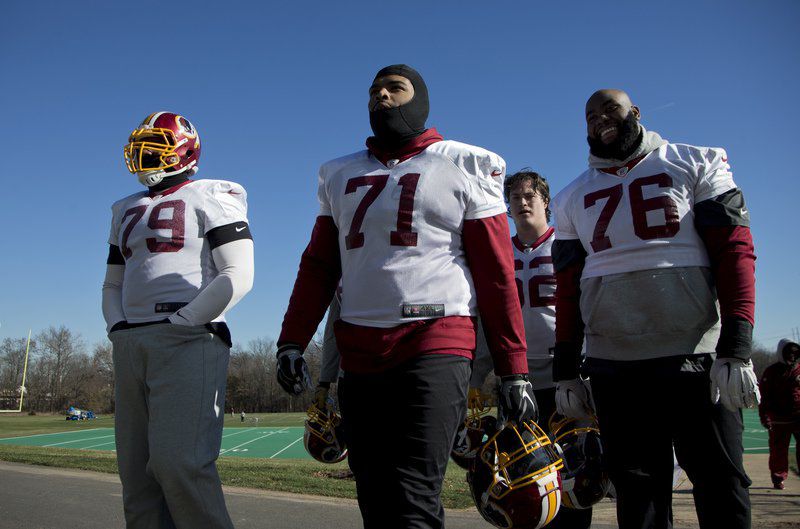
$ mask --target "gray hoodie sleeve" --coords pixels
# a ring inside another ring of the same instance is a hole
[[[478,321],[478,327],[475,356],[473,363],[471,379],[469,384],[470,388],[478,388],[482,387],[488,374],[493,370],[493,364],[492,359],[483,329],[480,321]]]
[[[336,342],[334,331],[334,322],[340,318],[340,302],[338,296],[334,296],[329,307],[328,316],[324,330],[322,352],[322,363],[319,383],[336,383],[339,377],[340,361],[340,354]]]

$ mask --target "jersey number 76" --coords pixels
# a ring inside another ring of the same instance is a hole
[[[656,185],[661,188],[671,188],[673,183],[672,177],[664,173],[654,175],[638,178],[630,182],[628,188],[634,232],[640,239],[645,240],[674,237],[680,229],[680,219],[677,205],[671,197],[665,195],[644,199],[642,187],[649,185]],[[606,234],[610,222],[621,200],[623,193],[623,183],[614,186],[589,193],[584,198],[584,210],[593,207],[600,199],[607,198],[595,225],[591,246],[595,253],[611,248],[612,244],[611,240]],[[652,226],[648,225],[647,211],[663,210],[666,224]]]

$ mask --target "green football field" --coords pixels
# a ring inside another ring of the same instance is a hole
[[[299,426],[259,426],[259,421],[241,427],[236,419],[226,419],[226,423],[237,425],[224,427],[220,456],[269,458],[270,459],[310,459],[303,446],[303,428]],[[92,450],[111,451],[115,450],[114,431],[108,423],[98,422],[98,427],[93,427],[91,423],[63,421],[56,431],[26,435],[13,435],[0,439],[0,444],[7,445],[67,448],[77,450]],[[767,433],[760,424],[756,410],[745,410],[743,442],[746,454],[768,453],[768,438]],[[300,423],[300,414],[288,421],[284,415],[281,422]],[[265,414],[261,419],[260,424],[269,423],[272,417]]]
[[[303,427],[230,427],[224,429],[220,456],[251,457],[274,459],[310,459],[303,446]],[[78,450],[100,450],[115,451],[114,428],[70,428],[71,424],[65,423],[66,428],[60,432],[38,434],[0,439],[0,444],[11,445],[68,448]]]

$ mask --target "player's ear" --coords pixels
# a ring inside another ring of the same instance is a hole
[[[632,111],[635,117],[636,117],[637,121],[639,121],[641,117],[640,113],[640,109],[635,105],[632,105],[631,108],[631,113]]]

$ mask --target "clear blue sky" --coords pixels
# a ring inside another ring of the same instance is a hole
[[[229,315],[235,341],[242,343],[257,337],[277,337],[301,253],[316,215],[316,170],[323,161],[360,149],[368,134],[367,89],[377,68],[402,61],[419,69],[429,86],[431,107],[429,123],[446,137],[483,146],[504,156],[511,171],[529,165],[547,176],[555,193],[585,169],[587,153],[583,115],[584,101],[596,88],[625,88],[642,111],[644,125],[672,141],[727,148],[736,180],[748,200],[757,252],[757,339],[770,346],[800,324],[798,268],[798,140],[800,68],[800,3],[795,1],[537,2],[410,1],[406,2],[122,2],[6,1],[0,10],[0,175],[3,191],[0,226],[0,338],[25,336],[27,329],[65,324],[91,344],[105,337],[100,303],[111,202],[141,188],[123,164],[122,148],[132,128],[152,111],[169,110],[189,116],[204,140],[199,177],[235,180],[247,187],[256,249],[256,282],[253,291]]]

